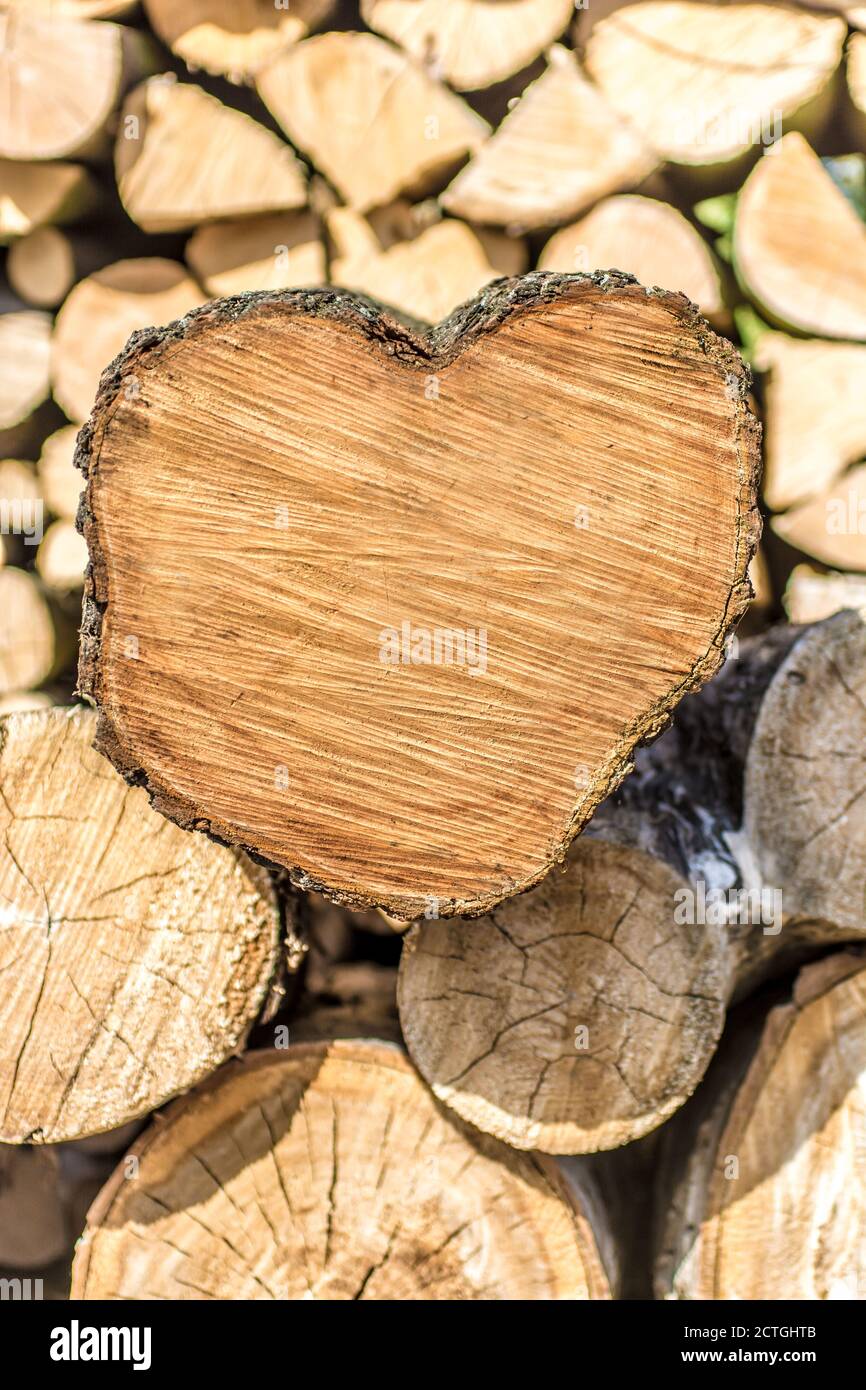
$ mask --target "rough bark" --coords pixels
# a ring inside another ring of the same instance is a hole
[[[712,334],[684,297],[645,290],[626,277],[535,274],[495,286],[422,338],[355,296],[329,291],[243,296],[206,307],[166,330],[139,334],[103,377],[95,413],[80,437],[78,462],[89,479],[80,517],[93,563],[86,589],[80,683],[100,708],[99,746],[128,778],[145,783],[162,813],[283,864],[301,887],[320,888],[339,901],[412,918],[436,899],[440,916],[480,913],[541,879],[627,768],[636,743],[657,733],[680,697],[718,669],[727,634],[749,601],[746,572],[758,531],[754,499],[758,431],[745,402],[747,377],[734,351]],[[411,615],[479,634],[485,616],[499,649],[475,678],[461,661],[389,663],[381,623]],[[265,586],[252,609],[228,556],[249,546]],[[139,521],[156,494],[170,556]],[[348,457],[355,459],[357,501],[342,523]],[[238,615],[203,634],[200,615],[228,604]],[[330,500],[309,484],[329,469],[339,492]],[[464,703],[482,690],[487,712],[467,722]],[[412,456],[383,443],[382,420],[395,440],[412,436]],[[606,483],[618,463],[628,484],[614,497]],[[324,364],[354,404],[346,418]],[[514,408],[532,375],[533,409]],[[344,775],[321,777],[325,749]],[[292,517],[294,561],[287,561],[283,531]],[[138,639],[141,661],[127,661],[123,641]],[[543,559],[540,577],[527,587],[524,573]],[[537,427],[570,412],[570,426]],[[190,700],[190,673],[207,698]],[[193,514],[186,503],[190,486],[200,500]]]

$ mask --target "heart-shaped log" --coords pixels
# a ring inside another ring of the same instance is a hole
[[[757,427],[746,405],[747,374],[734,350],[712,333],[683,295],[645,289],[627,275],[535,275],[497,284],[421,337],[360,297],[330,290],[248,294],[205,306],[169,328],[138,333],[103,376],[94,413],[80,437],[77,461],[88,477],[81,518],[92,561],[86,592],[80,684],[101,710],[97,745],[129,779],[144,783],[162,813],[288,867],[297,883],[354,906],[378,905],[396,916],[478,914],[540,880],[627,769],[635,744],[658,733],[678,699],[719,667],[726,635],[748,601],[747,564],[756,544]]]

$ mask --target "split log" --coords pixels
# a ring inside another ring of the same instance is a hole
[[[866,1138],[862,1097],[866,1066],[866,960],[861,949],[828,956],[799,973],[789,1001],[772,1009],[754,1042],[748,1034],[731,1040],[693,1103],[688,1128],[673,1131],[658,1168],[674,1175],[661,1200],[666,1216],[656,1268],[657,1296],[684,1299],[863,1299],[866,1295],[866,1261],[862,1242],[864,1191],[862,1153]]]
[[[35,563],[37,572],[48,590],[63,594],[83,587],[85,569],[88,562],[88,552],[83,538],[77,530],[73,521],[60,519],[53,522],[47,529],[38,550]]]
[[[763,492],[770,510],[781,510],[819,494],[866,453],[866,346],[791,338],[779,333],[765,333],[760,336],[751,353],[752,365],[769,375],[764,385],[765,465]]]
[[[51,317],[46,313],[32,310],[0,314],[0,455],[27,454],[28,424],[50,395]]]
[[[362,212],[391,200],[405,191],[418,194],[437,187],[482,143],[490,128],[466,103],[430,77],[422,67],[384,41],[370,34],[334,32],[303,41],[268,66],[256,79],[259,95],[291,140],[331,182],[347,204]]]
[[[163,42],[191,68],[226,76],[237,83],[252,78],[265,65],[323,23],[334,9],[335,0],[291,0],[291,4],[277,6],[272,0],[199,0],[144,0],[149,21]]]
[[[326,257],[318,218],[307,212],[301,212],[209,224],[200,227],[188,241],[185,253],[186,260],[197,280],[215,297],[231,295],[252,290],[271,290],[324,284],[327,280]]]
[[[56,1154],[45,1150],[0,1145],[0,1266],[17,1270],[34,1270],[51,1263],[66,1254],[71,1243],[72,1232],[67,1229],[66,1215],[59,1189],[59,1166]]]
[[[54,432],[44,442],[37,465],[38,484],[46,507],[58,519],[75,520],[82,486],[81,474],[74,465],[74,455],[78,430],[76,425],[68,425]]]
[[[366,253],[331,258],[331,283],[357,290],[421,322],[436,323],[480,291],[494,278],[519,274],[526,269],[527,254],[524,243],[494,232],[477,231],[454,219],[444,219],[420,233],[417,237],[382,250],[374,234]],[[344,230],[347,217],[362,220],[352,209],[336,209],[327,222],[331,235],[335,226]]]
[[[740,654],[702,695],[680,706],[672,729],[644,757],[640,768],[604,806],[569,854],[564,875],[551,875],[539,888],[476,922],[419,921],[405,939],[397,990],[401,1024],[410,1054],[437,1097],[464,1119],[514,1146],[557,1153],[583,1153],[627,1143],[659,1125],[691,1095],[716,1050],[727,1003],[816,946],[864,937],[861,875],[866,827],[858,767],[866,729],[866,622],[848,612],[805,631],[783,627],[741,646]]]
[[[498,284],[422,338],[343,291],[287,292],[208,305],[168,330],[138,337],[107,377],[78,455],[89,482],[81,517],[94,568],[87,586],[80,684],[101,708],[99,747],[121,768],[147,784],[165,815],[252,848],[289,870],[295,882],[350,905],[416,917],[435,899],[440,916],[477,915],[540,880],[628,768],[634,745],[658,730],[679,698],[718,667],[727,631],[749,603],[746,569],[758,536],[753,483],[758,441],[741,361],[680,296],[647,292],[628,277],[536,274]],[[140,660],[125,659],[123,641],[130,632],[139,638]],[[156,507],[160,525],[141,524]]]
[[[0,41],[4,59],[0,73],[0,107],[5,114],[0,141],[0,157],[16,160],[101,157],[109,148],[109,126],[127,87],[151,68],[152,45],[146,34],[108,22],[96,23],[47,11],[42,13],[20,7],[0,15]]]
[[[573,0],[519,0],[506,6],[489,4],[487,0],[381,0],[362,0],[361,12],[366,24],[399,44],[438,77],[460,90],[480,90],[509,77],[531,64],[545,48],[563,33],[573,12]]]
[[[97,721],[92,711],[76,708],[7,716],[0,726],[0,823],[4,836],[0,867],[5,925],[0,963],[8,982],[0,999],[3,1045],[0,1057],[0,1138],[6,1142],[56,1142],[113,1128],[149,1111],[205,1076],[242,1045],[262,1003],[276,963],[279,916],[269,876],[239,853],[178,830],[149,808],[143,790],[128,787],[90,746]]]
[[[789,578],[784,597],[785,610],[791,622],[801,624],[817,622],[845,609],[859,610],[866,619],[866,576],[843,573],[822,573],[805,564],[795,566]]]
[[[0,246],[25,235],[44,225],[73,221],[88,212],[95,201],[95,188],[84,166],[68,163],[39,164],[0,159]]]
[[[0,568],[0,694],[10,694],[38,687],[60,671],[74,652],[74,635],[60,613],[48,601],[40,586],[30,573],[9,564]]]
[[[471,222],[494,224],[524,230],[558,225],[580,214],[602,197],[618,189],[636,186],[656,168],[659,160],[650,153],[637,131],[621,120],[582,73],[572,53],[559,46],[551,48],[546,72],[529,86],[495,132],[444,193],[441,200],[446,210]]]
[[[133,331],[178,319],[202,302],[203,294],[181,264],[156,256],[115,262],[76,285],[61,308],[56,321],[51,354],[54,398],[72,421],[83,421],[91,411],[102,371],[122,349]]]
[[[28,712],[50,708],[55,702],[49,693],[44,691],[25,691],[6,694],[0,694],[0,715]]]
[[[192,83],[179,83],[171,73],[151,78],[133,91],[125,102],[115,145],[115,172],[119,195],[130,218],[149,233],[188,230],[208,220],[246,216],[298,208],[307,202],[304,169],[291,149],[279,137],[243,113],[227,106]]]
[[[698,170],[729,173],[756,145],[777,139],[782,130],[803,129],[814,137],[831,113],[833,97],[832,78],[840,62],[847,27],[842,19],[769,4],[718,5],[687,3],[647,3],[625,6],[594,26],[586,45],[586,68],[613,109],[637,129],[661,158]]]
[[[718,322],[724,313],[719,269],[701,234],[679,211],[664,202],[637,195],[618,195],[600,202],[585,218],[555,233],[543,250],[539,262],[539,270],[582,271],[615,268],[635,275],[642,284],[683,291],[711,321]]]
[[[177,1104],[132,1147],[138,1169],[131,1179],[121,1166],[94,1205],[73,1265],[72,1298],[463,1300],[565,1300],[610,1298],[610,1289],[585,1209],[546,1159],[515,1153],[493,1139],[471,1135],[439,1108],[397,1046],[357,1040],[301,1045],[232,1062],[203,1088]]]
[[[734,264],[743,287],[767,318],[785,328],[821,337],[861,340],[866,338],[866,227],[803,137],[791,131],[763,156],[747,179],[738,198],[733,240]]]
[[[866,465],[862,464],[845,473],[832,485],[800,505],[772,518],[771,524],[774,531],[790,545],[822,563],[844,570],[866,571]]]

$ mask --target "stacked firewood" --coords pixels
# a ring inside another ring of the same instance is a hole
[[[86,1298],[866,1298],[866,785],[866,8],[842,4],[533,0],[0,0],[0,731],[0,1275],[42,1278],[46,1296]]]

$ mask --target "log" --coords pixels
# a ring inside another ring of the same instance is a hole
[[[78,430],[75,425],[68,425],[54,432],[44,441],[37,465],[38,484],[46,507],[58,519],[75,520],[82,487],[81,474],[74,465],[74,455]]]
[[[866,963],[862,950],[832,954],[799,973],[788,1000],[771,1009],[755,1038],[739,1029],[696,1098],[688,1129],[673,1134],[658,1168],[672,1174],[662,1200],[667,1214],[660,1237],[656,1269],[656,1296],[683,1299],[862,1299],[866,1293],[866,1263],[862,1246],[862,1149],[866,1137],[861,1096],[866,1062]]]
[[[628,277],[537,274],[499,283],[422,338],[345,291],[304,291],[245,297],[203,307],[169,330],[138,336],[107,376],[78,452],[88,483],[81,518],[94,569],[86,589],[79,685],[100,708],[99,746],[121,769],[146,784],[163,814],[245,845],[286,868],[296,883],[352,906],[412,919],[436,901],[440,916],[477,915],[540,880],[628,767],[634,745],[658,730],[681,695],[716,671],[728,630],[750,601],[745,573],[758,536],[753,483],[758,442],[741,362],[680,296],[646,291]],[[138,635],[141,660],[124,659],[122,633]],[[159,525],[141,523],[156,506]]]
[[[229,1064],[206,1086],[177,1104],[133,1146],[137,1175],[124,1179],[122,1166],[92,1208],[74,1260],[72,1298],[415,1300],[568,1300],[611,1297],[587,1213],[548,1160],[514,1153],[495,1140],[471,1135],[439,1109],[397,1046],[366,1040],[296,1045],[284,1051],[260,1052]]]
[[[37,553],[35,563],[36,569],[47,590],[60,594],[65,594],[82,588],[88,559],[87,548],[73,521],[68,519],[58,519],[48,526]]]
[[[819,562],[844,570],[866,571],[866,465],[861,464],[840,476],[833,484],[814,497],[782,514],[774,516],[771,521],[772,529],[788,543]]]
[[[331,258],[331,283],[359,291],[418,321],[430,324],[439,322],[460,305],[481,291],[494,278],[519,274],[526,269],[527,255],[524,243],[494,232],[477,231],[454,219],[445,219],[424,230],[416,237],[383,250],[374,234],[366,251]],[[346,218],[360,218],[352,209],[338,208],[328,219],[329,232],[333,238],[335,226],[345,241]]]
[[[154,77],[132,90],[124,105],[115,146],[114,167],[119,196],[130,218],[148,233],[190,230],[202,222],[299,208],[306,203],[305,171],[291,149],[279,137],[243,113],[227,106],[192,83],[179,83],[171,73]]]
[[[854,115],[855,132],[861,145],[866,133],[866,33],[857,33],[850,36],[847,48],[847,65],[846,69],[848,92]],[[866,8],[861,12],[866,21]]]
[[[52,369],[54,398],[71,421],[83,421],[91,411],[102,371],[122,349],[132,332],[155,324],[167,324],[185,314],[202,302],[203,294],[181,264],[158,256],[119,261],[106,267],[76,285],[61,308],[56,321],[52,349]]]
[[[361,14],[368,25],[403,47],[434,74],[459,90],[479,90],[506,79],[532,63],[566,28],[574,8],[572,0],[519,0],[506,6],[491,5],[484,0],[412,0],[361,0]]]
[[[29,434],[28,426],[37,411],[50,395],[51,318],[48,314],[33,310],[0,314],[0,456],[26,452],[26,448],[14,449],[16,444],[25,445]]]
[[[420,65],[372,34],[334,32],[302,41],[272,63],[256,78],[259,95],[290,139],[330,181],[347,204],[361,212],[388,202],[405,191],[415,194],[437,188],[483,141],[489,129],[485,121],[457,96],[431,78]]]
[[[186,261],[195,277],[214,298],[252,290],[271,290],[325,284],[327,280],[327,265],[319,220],[310,212],[293,213],[207,224],[197,229],[186,245]]]
[[[50,164],[30,163],[0,158],[0,245],[4,245],[45,225],[73,221],[90,210],[96,200],[95,187],[84,165],[59,162]]]
[[[475,921],[424,921],[412,927],[403,944],[398,992],[401,1025],[411,1056],[438,1099],[467,1121],[515,1147],[559,1154],[594,1152],[634,1140],[670,1116],[694,1090],[721,1035],[729,986],[722,929],[702,926],[676,930],[672,923],[676,894],[689,888],[684,877],[653,856],[586,833],[571,849],[565,872],[551,874],[539,888],[498,908],[494,915]]]
[[[37,308],[54,308],[65,298],[76,279],[75,260],[71,242],[65,233],[53,227],[41,227],[15,242],[7,255],[6,271],[10,286],[24,302]]]
[[[784,597],[784,607],[789,619],[793,623],[803,624],[817,622],[844,609],[859,609],[862,616],[866,617],[866,576],[843,573],[823,573],[808,565],[802,564],[794,567],[789,578]]]
[[[866,338],[866,227],[804,138],[792,131],[760,160],[745,183],[738,198],[733,240],[734,263],[742,286],[768,319],[786,329],[820,337],[861,340]]]
[[[126,15],[135,9],[139,0],[4,0],[5,9],[23,9],[48,11],[52,17],[57,16],[84,20],[91,19],[115,19]]]
[[[0,40],[5,58],[0,73],[0,108],[7,114],[0,135],[0,158],[19,160],[99,158],[109,149],[109,126],[127,87],[144,75],[152,63],[152,43],[145,34],[112,23],[87,21],[54,12],[39,13],[21,6],[0,16]]]
[[[279,913],[268,875],[239,853],[176,829],[149,808],[143,790],[128,787],[91,747],[96,715],[81,707],[7,716],[0,726],[0,822],[4,836],[0,870],[6,927],[0,949],[0,970],[14,969],[0,1001],[3,1047],[0,1057],[0,1139],[4,1142],[58,1142],[113,1128],[146,1113],[204,1077],[242,1045],[264,999],[278,956]]]
[[[866,347],[853,344],[797,339],[778,333],[762,333],[751,353],[751,364],[768,375],[764,385],[765,461],[763,492],[768,509],[778,511],[807,500],[834,483],[847,468],[866,454]]]
[[[71,1233],[67,1228],[66,1214],[59,1192],[59,1166],[56,1154],[45,1150],[0,1145],[0,1266],[16,1270],[34,1270],[49,1264],[68,1252]]]
[[[599,203],[587,216],[555,233],[545,246],[538,262],[539,269],[567,272],[614,268],[633,274],[643,284],[679,290],[687,295],[710,321],[718,324],[725,314],[718,264],[699,232],[678,210],[663,202],[638,195],[613,195]]]
[[[672,725],[570,850],[565,870],[478,922],[420,920],[405,937],[398,984],[400,1019],[409,1052],[437,1098],[467,1121],[518,1148],[584,1154],[630,1142],[662,1124],[693,1092],[716,1050],[727,1004],[814,949],[865,936],[860,868],[866,848],[866,820],[857,768],[863,741],[866,680],[866,622],[846,612],[806,631],[782,627],[741,644],[739,655],[701,695],[681,705]]]
[[[30,690],[43,684],[61,671],[74,652],[74,634],[55,607],[49,603],[40,585],[28,571],[6,564],[0,570],[0,693],[6,695]]]
[[[832,78],[840,62],[847,27],[842,19],[770,4],[714,5],[699,3],[643,3],[623,7],[594,26],[586,44],[585,65],[611,107],[638,130],[660,157],[704,175],[732,175],[758,144],[770,144],[784,130],[803,129],[816,136],[832,112]]]
[[[607,194],[640,184],[659,164],[635,130],[619,119],[584,75],[571,52],[555,45],[548,54],[548,65],[543,74],[530,85],[493,134],[442,195],[442,204],[448,211],[471,222],[489,223],[521,231],[557,225],[578,216]]]
[[[274,0],[195,0],[144,0],[147,17],[162,41],[191,68],[226,76],[236,83],[254,78],[258,71],[324,22],[334,9],[335,0],[292,0],[290,5],[275,6]]]

